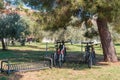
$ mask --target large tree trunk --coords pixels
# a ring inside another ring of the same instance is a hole
[[[2,48],[3,50],[7,50],[7,45],[5,43],[4,38],[1,39],[2,44]]]
[[[118,61],[115,49],[111,35],[108,28],[107,21],[107,20],[102,18],[98,18],[97,20],[97,24],[99,32],[100,37],[103,50],[104,57],[104,61],[113,62],[117,62]]]

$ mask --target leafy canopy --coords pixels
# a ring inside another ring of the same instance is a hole
[[[116,27],[114,29],[118,30],[119,32],[119,27],[118,28],[117,26],[119,26],[120,17],[119,15],[120,13],[120,0],[5,0],[11,2],[13,2],[17,4],[21,2],[22,3],[27,6],[32,8],[33,9],[38,10],[40,11],[37,16],[40,17],[40,16],[43,18],[38,18],[37,20],[40,25],[41,25],[42,29],[56,31],[54,30],[58,30],[60,28],[64,28],[64,29],[69,25],[73,25],[69,23],[71,21],[71,17],[74,16],[79,18],[81,20],[77,21],[76,27],[77,26],[78,26],[84,21],[86,21],[86,26],[90,26],[91,25],[87,24],[87,20],[91,18],[94,14],[98,14],[98,18],[103,18],[107,20],[109,22],[113,22]]]
[[[27,31],[28,27],[27,23],[23,20],[22,19],[17,13],[11,13],[6,15],[4,14],[5,15],[1,15],[0,22],[0,37],[3,38],[20,38],[18,37],[23,36],[22,33],[24,33],[24,34],[28,33],[28,29]]]

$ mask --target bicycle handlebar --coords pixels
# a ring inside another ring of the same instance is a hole
[[[70,42],[72,45],[72,41],[70,40],[65,41],[63,40],[61,41],[59,40],[54,41],[57,43],[66,43]]]
[[[81,44],[93,44],[95,42],[81,42]]]

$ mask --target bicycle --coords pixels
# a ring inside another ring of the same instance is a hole
[[[65,43],[72,42],[70,41],[62,41],[64,40],[61,41],[57,40],[56,43],[55,48],[56,46],[56,51],[53,56],[53,62],[54,66],[59,66],[61,68],[63,64],[66,60],[66,55],[67,55]]]
[[[85,49],[85,53],[83,59],[84,57],[84,62],[87,63],[89,68],[91,68],[93,64],[94,66],[96,63],[96,58],[95,51],[93,46],[93,42],[82,42],[82,44],[86,44]]]

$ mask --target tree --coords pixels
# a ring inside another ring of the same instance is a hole
[[[0,37],[2,40],[1,39],[2,43],[3,50],[6,50],[6,46],[4,41],[6,37],[7,38],[15,39],[13,38],[17,39],[21,37],[22,36],[23,37],[22,33],[27,34],[28,34],[28,27],[27,23],[23,20],[21,18],[17,13],[8,13],[10,14],[5,14],[1,15],[0,22]]]
[[[116,54],[116,52],[114,46],[108,26],[108,22],[110,23],[114,23],[118,22],[119,24],[120,2],[119,0],[87,0],[37,0],[33,2],[33,0],[22,0],[30,6],[35,8],[36,10],[38,7],[39,6],[41,10],[47,13],[48,16],[50,14],[51,14],[52,18],[50,19],[53,19],[52,22],[49,20],[47,15],[46,19],[47,26],[46,24],[47,29],[51,29],[55,30],[59,28],[65,28],[67,26],[71,16],[78,16],[79,13],[80,20],[81,22],[85,21],[86,26],[90,26],[86,22],[96,14],[98,14],[98,18],[96,20],[100,37],[102,45],[104,57],[105,62],[106,61],[114,62],[118,61]],[[40,7],[40,5],[41,5],[43,6]],[[47,7],[44,7],[45,6]],[[51,8],[48,8],[49,7]]]
[[[89,20],[90,16],[91,15],[87,16],[88,11],[91,14],[96,14],[96,13],[98,14],[97,23],[99,33],[101,40],[103,50],[104,58],[105,61],[115,62],[118,61],[116,54],[116,53],[113,42],[111,36],[110,32],[109,31],[108,24],[106,23],[111,22],[113,22],[113,20],[116,20],[116,16],[118,16],[117,14],[119,13],[120,1],[116,0],[115,1],[101,0],[95,0],[97,1],[89,0],[84,0],[82,1],[82,0],[80,1],[82,2],[77,5],[75,6],[77,7],[79,6],[82,7],[83,10],[81,16],[82,14],[81,19],[82,17],[81,21],[83,21],[87,22]],[[114,6],[115,8],[112,7]],[[80,8],[78,8],[76,8],[78,9]],[[79,12],[78,10],[77,12]],[[86,25],[87,27],[87,24]]]
[[[116,21],[115,17],[118,16],[113,14],[117,13],[119,13],[115,11],[118,10],[118,9],[120,5],[120,4],[117,3],[120,3],[118,0],[113,1],[103,0],[100,1],[100,0],[95,1],[91,0],[86,0],[85,3],[89,3],[92,5],[87,4],[86,5],[87,9],[90,9],[90,10],[93,9],[92,12],[92,14],[94,9],[94,12],[98,14],[97,23],[99,33],[102,45],[104,57],[104,61],[107,61],[114,62],[118,61],[116,54],[116,53],[112,39],[111,35],[109,31],[108,24],[109,21],[110,23],[113,22],[114,18]],[[88,5],[89,5],[89,8],[87,6]],[[112,7],[114,6],[115,8]]]

